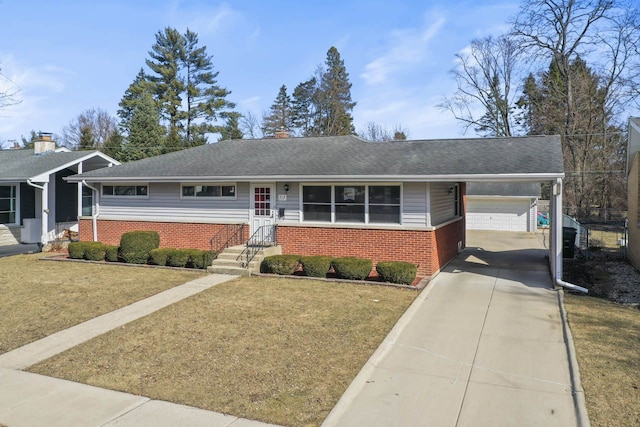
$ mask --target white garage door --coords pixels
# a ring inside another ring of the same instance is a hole
[[[530,199],[483,199],[467,198],[466,229],[491,230],[520,231],[529,231],[527,226],[529,218]]]

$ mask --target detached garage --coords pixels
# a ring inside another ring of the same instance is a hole
[[[537,201],[540,194],[540,184],[534,183],[480,183],[468,182],[467,187],[466,229],[487,230],[520,231],[534,232],[537,227]]]

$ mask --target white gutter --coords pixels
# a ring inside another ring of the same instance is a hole
[[[422,182],[426,181],[439,182],[465,181],[484,182],[540,182],[553,180],[564,177],[564,173],[526,173],[524,174],[469,174],[427,175],[262,175],[204,176],[148,176],[89,177],[83,179],[94,182],[124,182],[128,183],[145,182],[174,182],[178,181],[193,182],[217,182],[224,181],[228,182],[239,181],[302,181],[325,182],[345,181],[356,182],[368,182],[372,181],[387,182],[395,181],[402,182]],[[83,180],[80,175],[76,178],[72,176],[67,178],[67,181],[76,182]]]
[[[31,178],[28,178],[26,182],[27,182],[27,184],[31,186],[39,189],[44,191],[44,186],[42,186],[35,184],[31,181]]]
[[[90,185],[84,180],[82,180],[82,184],[86,186],[96,193],[96,197],[97,199],[95,204],[96,206],[95,212],[93,213],[92,218],[93,242],[97,242],[98,240],[97,225],[97,218],[99,214],[99,190],[96,188]]]

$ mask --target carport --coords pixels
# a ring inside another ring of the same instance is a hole
[[[514,183],[549,183],[552,188],[552,192],[550,202],[550,217],[549,240],[548,246],[549,250],[549,260],[550,268],[554,284],[577,291],[587,293],[588,289],[563,281],[563,221],[562,204],[563,182],[564,175],[561,154],[559,158],[551,160],[552,168],[556,168],[556,172],[547,174],[532,174],[532,173],[478,176],[470,177],[466,182],[495,183],[501,183],[505,184]],[[553,137],[557,139],[559,148],[559,137]],[[559,162],[560,168],[556,167]]]

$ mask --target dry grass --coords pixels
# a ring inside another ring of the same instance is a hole
[[[249,418],[286,425],[319,425],[368,358],[417,295],[416,291],[395,288],[276,278],[253,277],[236,280],[219,285],[31,367],[31,371],[81,382]]]
[[[56,332],[111,311],[201,276],[202,272],[179,271],[79,263],[41,261],[42,254],[33,254],[0,258],[0,311],[1,315],[0,330],[0,354],[1,354]]]
[[[565,300],[570,327],[574,338],[583,387],[585,391],[587,406],[592,427],[611,426],[622,427],[640,426],[640,312],[639,308],[626,307],[596,298],[568,295]]]

